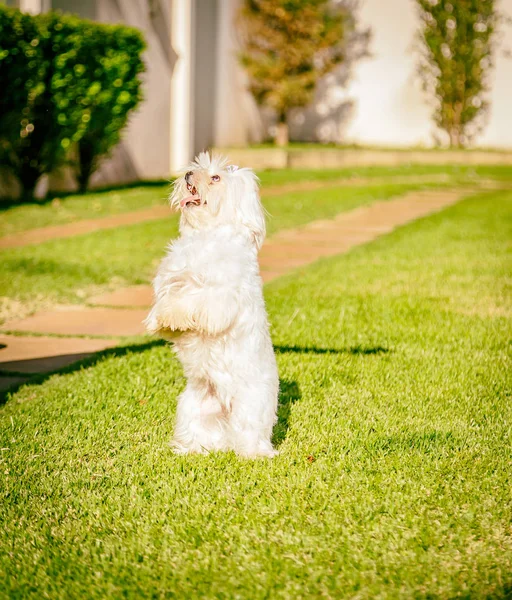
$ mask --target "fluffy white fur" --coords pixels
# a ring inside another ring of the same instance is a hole
[[[233,449],[241,455],[249,457],[276,455],[271,443],[272,430],[276,419],[279,380],[265,309],[257,256],[265,235],[265,220],[259,196],[257,176],[250,170],[227,166],[226,159],[202,152],[189,167],[187,174],[177,180],[170,199],[172,206],[181,210],[180,237],[171,243],[154,281],[154,304],[146,322],[148,331],[172,341],[188,380],[186,388],[179,399],[173,445],[177,453],[202,452]]]

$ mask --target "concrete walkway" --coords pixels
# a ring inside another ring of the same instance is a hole
[[[93,233],[93,232],[167,218],[173,215],[167,205],[163,205],[95,219],[88,219],[60,225],[42,227],[8,235],[0,238],[0,250],[20,247],[37,244],[56,239],[60,239]],[[446,174],[420,175],[374,178],[348,178],[328,180],[309,181],[272,186],[262,190],[262,198],[297,192],[312,191],[323,189],[341,187],[350,187],[375,186],[388,184],[401,185],[416,183],[442,183],[451,180]]]
[[[93,353],[119,344],[122,338],[145,333],[142,323],[151,302],[151,290],[149,286],[133,286],[90,298],[87,306],[75,306],[39,313],[24,319],[8,322],[1,329],[4,333],[0,338],[0,370],[5,376],[0,378],[0,390],[23,382],[23,374],[42,373],[62,368]],[[265,283],[298,268],[306,267],[320,258],[332,256],[345,252],[354,247],[368,242],[409,222],[441,210],[453,204],[475,190],[459,189],[412,192],[384,202],[380,202],[340,214],[335,219],[314,221],[300,228],[282,231],[266,241],[260,253],[260,268]]]

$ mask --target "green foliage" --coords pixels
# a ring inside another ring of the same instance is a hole
[[[488,107],[486,93],[489,88],[489,75],[491,70],[496,39],[495,35],[500,16],[496,9],[494,0],[417,0],[422,26],[420,33],[422,52],[420,62],[420,73],[423,79],[425,89],[431,92],[437,101],[434,117],[436,125],[447,133],[452,146],[464,146],[481,130]]]
[[[25,199],[31,198],[37,181],[42,174],[47,173],[66,162],[72,148],[84,138],[89,139],[91,134],[106,138],[92,143],[85,184],[100,155],[105,154],[118,141],[120,129],[125,125],[129,111],[140,101],[140,82],[137,76],[143,67],[140,57],[144,44],[139,31],[121,26],[112,26],[94,23],[71,16],[55,13],[33,16],[24,14],[17,10],[0,7],[0,87],[2,91],[0,102],[0,164],[9,167],[20,181]],[[105,111],[110,111],[109,123],[105,124]],[[81,166],[80,175],[85,171]]]
[[[88,125],[84,134],[80,139],[78,145],[79,167],[77,176],[80,190],[85,192],[90,176],[97,167],[100,159],[107,154],[119,141],[121,132],[127,122],[130,113],[142,100],[140,74],[144,69],[144,65],[140,57],[144,47],[143,39],[137,30],[121,26],[103,26],[93,30],[88,41],[89,54],[87,68],[95,76],[86,79],[87,87],[82,101],[87,111]]]
[[[270,107],[276,111],[280,123],[285,123],[287,114],[291,108],[304,106],[311,102],[316,85],[319,79],[343,61],[349,21],[347,10],[326,0],[246,0],[240,12],[239,23],[243,40],[243,48],[240,59],[249,76],[250,90],[259,104]]]
[[[24,196],[30,197],[41,174],[51,171],[62,159],[65,153],[65,149],[61,142],[69,137],[71,131],[68,124],[57,118],[58,110],[52,101],[51,91],[53,76],[51,29],[41,28],[41,21],[15,10],[0,7],[0,87],[2,91],[0,99],[0,163],[10,168],[18,178],[23,187]],[[60,45],[60,40],[55,40],[55,45]]]

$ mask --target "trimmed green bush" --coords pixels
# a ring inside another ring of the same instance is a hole
[[[127,121],[129,113],[141,99],[139,74],[143,69],[141,55],[145,44],[139,31],[128,27],[104,25],[57,13],[33,16],[24,14],[17,10],[0,7],[0,88],[2,92],[0,103],[0,163],[9,168],[18,179],[22,189],[22,199],[31,200],[38,178],[66,162],[75,143],[80,157],[80,140],[95,138],[94,142],[86,141],[87,158],[83,160],[85,166],[77,165],[79,186],[84,189],[100,157],[105,155],[119,139],[120,131]],[[104,117],[110,111],[110,120]]]
[[[53,169],[64,154],[64,150],[59,143],[68,133],[54,118],[50,92],[52,75],[49,57],[51,47],[51,40],[41,32],[39,22],[33,17],[23,14],[16,10],[0,7],[0,88],[2,92],[0,96],[0,164],[11,169],[20,182],[24,199],[32,197],[34,188],[40,175]]]
[[[139,74],[145,69],[140,56],[144,48],[144,42],[138,31],[124,26],[103,26],[93,28],[88,39],[88,56],[87,69],[94,74],[94,78],[86,78],[89,84],[82,99],[85,111],[83,119],[88,119],[88,126],[78,142],[78,166],[77,177],[80,191],[86,191],[90,176],[98,166],[99,160],[106,155],[119,141],[121,132],[127,122],[130,113],[139,103],[142,97]]]

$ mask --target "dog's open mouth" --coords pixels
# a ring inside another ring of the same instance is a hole
[[[201,199],[197,194],[195,195],[186,197],[181,200],[180,203],[181,208],[194,205],[198,207],[201,203]]]
[[[188,183],[187,188],[191,195],[182,199],[180,202],[180,207],[182,208],[195,205],[195,206],[199,206],[201,203],[201,199],[197,192],[196,187]]]

